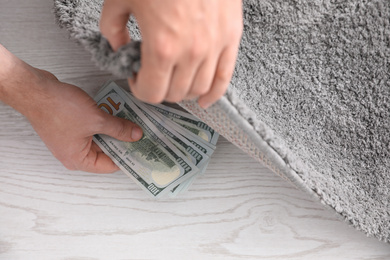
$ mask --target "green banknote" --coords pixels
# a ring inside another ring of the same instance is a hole
[[[111,114],[134,122],[140,126],[143,130],[144,135],[138,142],[123,142],[108,136],[99,134],[94,136],[94,140],[105,153],[109,155],[118,166],[143,189],[149,193],[153,197],[158,198],[170,192],[172,189],[199,172],[198,167],[168,140],[164,134],[145,116],[135,103],[126,98],[126,93],[114,83],[105,84],[105,88],[99,92],[95,99],[100,108]]]
[[[213,150],[208,146],[203,144],[203,140],[195,136],[194,141],[189,140],[175,130],[174,127],[167,124],[170,120],[165,118],[159,113],[154,110],[150,109],[145,103],[141,102],[134,97],[130,93],[126,92],[129,99],[137,105],[137,106],[150,121],[155,124],[156,127],[184,154],[199,168],[199,172],[195,175],[173,188],[169,194],[170,197],[174,197],[188,189],[194,181],[198,175],[200,175],[204,173],[206,169],[209,162],[210,158],[206,153],[212,154]]]
[[[157,111],[166,117],[172,120],[183,128],[188,130],[214,146],[216,145],[219,135],[218,133],[206,124],[199,119],[192,115],[171,107],[166,106],[159,104],[152,104],[154,105],[148,104],[151,108]]]
[[[161,132],[181,151],[188,156],[198,168],[202,168],[205,164],[206,165],[209,159],[208,155],[196,146],[195,146],[187,139],[182,136],[171,127],[165,123],[167,121],[162,118],[158,116],[143,103],[136,100],[133,96],[129,95],[131,99],[143,113],[159,130]]]
[[[137,104],[147,111],[156,118],[159,118],[159,122],[161,122],[163,126],[173,130],[177,134],[178,132],[178,138],[187,140],[194,147],[198,149],[209,157],[211,156],[216,148],[216,146],[209,143],[205,140],[200,137],[187,129],[182,127],[174,122],[173,120],[169,120],[162,114],[153,109],[150,104],[142,102],[138,100],[130,93],[126,91],[127,96],[132,100],[136,100]],[[171,108],[160,103],[159,106],[167,110],[171,109]],[[220,135],[216,135],[217,140]]]

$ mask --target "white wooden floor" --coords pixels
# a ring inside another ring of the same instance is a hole
[[[0,102],[0,259],[212,259],[390,259],[390,245],[382,243],[355,230],[337,219],[335,215],[313,201],[304,193],[294,188],[222,138],[204,177],[195,182],[191,190],[179,198],[156,201],[151,199],[122,173],[100,175],[68,171],[51,155],[24,117]],[[67,38],[67,33],[57,27],[51,10],[52,0],[0,0],[0,42],[18,56],[34,66],[51,71],[61,80],[80,86],[93,96],[101,84],[113,76],[95,68],[87,52]]]

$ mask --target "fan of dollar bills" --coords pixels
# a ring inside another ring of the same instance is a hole
[[[114,82],[110,81],[103,86],[94,99],[100,108],[113,115],[130,120],[140,126],[143,131],[143,136],[138,142],[122,142],[106,135],[99,134],[94,136],[94,140],[103,151],[131,178],[144,190],[154,198],[159,198],[166,195],[173,197],[187,190],[196,178],[205,172],[211,156],[215,149],[219,134],[197,118],[190,114],[166,105],[161,104],[153,105],[141,102]]]

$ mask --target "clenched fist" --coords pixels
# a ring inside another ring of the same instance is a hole
[[[131,14],[136,17],[142,34],[141,61],[141,67],[136,79],[129,79],[129,84],[134,95],[145,102],[158,103],[162,101],[178,102],[184,99],[191,99],[199,97],[198,102],[203,108],[207,108],[221,97],[225,92],[233,73],[243,26],[242,15],[242,0],[237,0],[105,0],[101,16],[100,27],[102,33],[107,39],[114,50],[131,41],[126,25]]]

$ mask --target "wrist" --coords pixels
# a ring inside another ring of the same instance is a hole
[[[0,44],[0,100],[26,116],[26,118],[33,108],[37,96],[44,94],[44,84],[40,84],[42,79],[36,69],[32,67],[15,56],[7,50]]]

